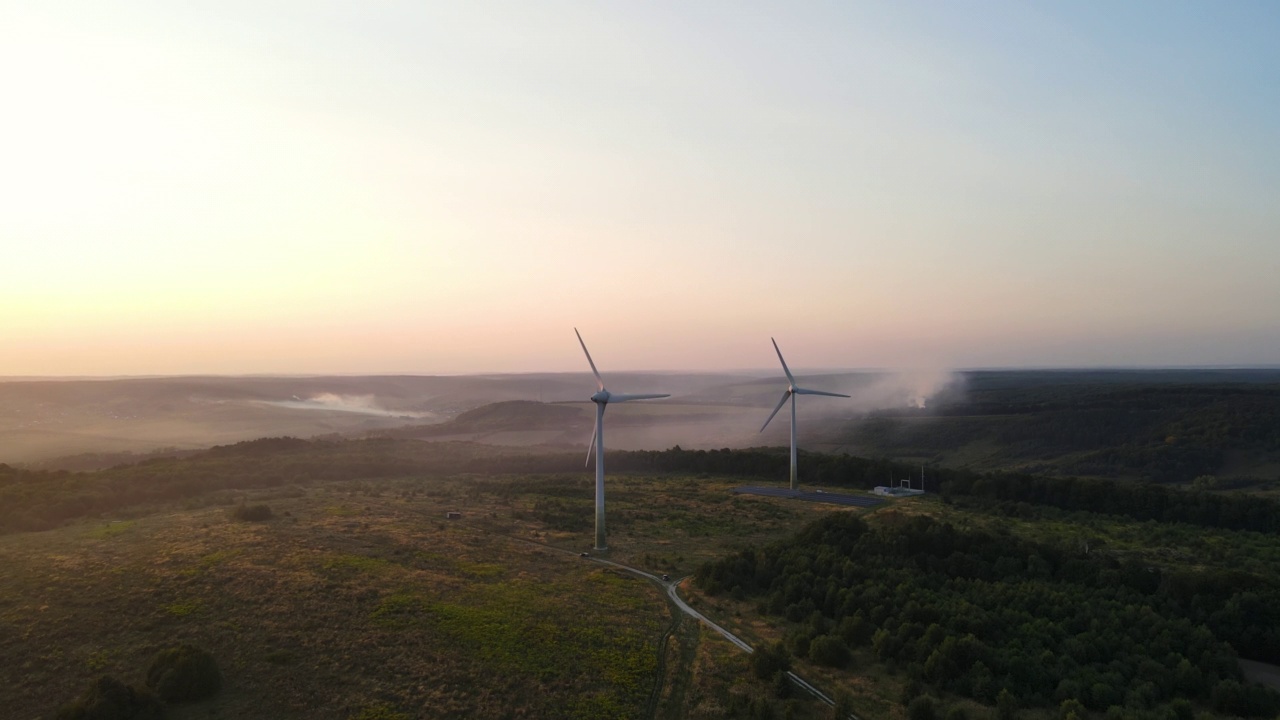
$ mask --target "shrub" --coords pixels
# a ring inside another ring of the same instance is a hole
[[[1194,707],[1190,701],[1185,698],[1177,698],[1168,704],[1168,714],[1171,714],[1175,720],[1194,720],[1195,714]]]
[[[1007,688],[1001,690],[997,697],[996,705],[997,709],[996,717],[1000,720],[1014,720],[1018,715],[1018,699]]]
[[[809,649],[809,657],[815,662],[826,666],[839,668],[844,666],[849,662],[850,652],[844,642],[837,637],[830,635],[822,635],[811,642]]]
[[[750,665],[756,677],[762,680],[771,679],[777,672],[784,672],[790,669],[790,657],[782,643],[775,643],[774,645],[757,649],[750,658]]]
[[[924,690],[922,684],[918,679],[910,678],[902,686],[899,699],[902,705],[908,705],[919,696],[923,694]]]
[[[93,682],[79,699],[60,708],[56,715],[57,720],[161,720],[164,716],[163,706],[155,697],[145,690],[135,688],[109,676],[102,676]]]
[[[912,700],[907,707],[907,713],[909,720],[937,720],[938,714],[936,701],[931,696],[919,696]]]
[[[794,656],[801,658],[808,657],[812,638],[805,629],[794,629],[787,634],[785,641],[787,650]]]
[[[148,671],[146,685],[167,702],[176,703],[200,700],[217,693],[221,686],[221,676],[215,660],[208,652],[189,645],[184,644],[160,651],[154,658]]]
[[[354,720],[410,720],[410,716],[397,711],[387,704],[380,703],[363,709],[359,714],[354,717]]]
[[[785,671],[780,670],[774,675],[772,688],[774,696],[781,699],[785,699],[791,697],[792,693],[792,685]]]
[[[265,521],[273,519],[274,515],[270,507],[264,504],[254,505],[248,505],[241,503],[233,508],[230,514],[232,519],[240,521]]]
[[[264,658],[267,662],[278,665],[286,665],[291,664],[296,661],[296,656],[291,651],[284,649],[278,649],[267,653]]]

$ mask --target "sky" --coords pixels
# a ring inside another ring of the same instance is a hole
[[[1280,364],[1280,30],[1280,5],[1273,2],[315,2],[48,2],[0,5],[0,376],[400,372],[430,374],[585,370],[572,328],[579,327],[602,370],[715,370],[773,366],[772,336],[795,367],[854,368],[1072,367]]]

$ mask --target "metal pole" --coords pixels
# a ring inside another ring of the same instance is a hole
[[[797,435],[796,422],[796,407],[795,394],[793,393],[790,400],[791,406],[791,437],[790,460],[790,487],[793,491],[798,489],[797,448],[796,439]]]
[[[604,475],[605,477],[604,464],[603,425],[604,403],[597,403],[596,434],[596,452],[595,527],[596,533],[595,550],[607,550],[605,524]]]

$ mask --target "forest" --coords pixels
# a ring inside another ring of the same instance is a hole
[[[852,514],[835,514],[814,522],[791,539],[737,553],[701,566],[694,579],[705,592],[756,600],[759,612],[790,622],[787,649],[796,656],[839,667],[848,663],[851,649],[868,647],[875,657],[932,688],[994,705],[1003,693],[1022,707],[1058,707],[1073,700],[1088,709],[1126,717],[1190,716],[1186,699],[1227,714],[1270,718],[1280,711],[1280,694],[1242,681],[1236,655],[1275,660],[1280,652],[1278,600],[1274,579],[1190,570],[1171,572],[1086,552],[1073,552],[984,530],[964,529],[920,515],[886,518],[872,526]]]
[[[927,410],[902,409],[878,412],[865,419],[853,419],[825,429],[824,442],[858,447],[863,454],[922,457],[938,464],[958,465],[969,447],[986,448],[974,466],[986,470],[1020,470],[1049,475],[1073,475],[1137,479],[1163,483],[1192,481],[1197,476],[1221,472],[1230,453],[1266,465],[1280,442],[1280,372],[1272,370],[1241,371],[1189,370],[1181,371],[1112,371],[972,372],[963,374],[963,383],[934,399]]]

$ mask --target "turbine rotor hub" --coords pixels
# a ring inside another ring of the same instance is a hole
[[[604,404],[608,402],[611,395],[607,390],[600,390],[591,396],[590,401],[597,403]]]

